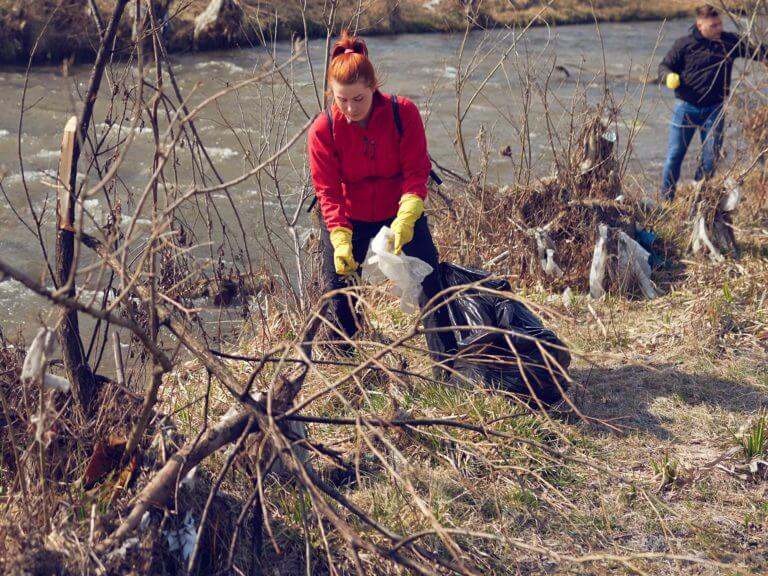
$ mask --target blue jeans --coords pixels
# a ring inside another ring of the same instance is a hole
[[[673,114],[669,135],[667,155],[663,171],[661,195],[663,199],[669,200],[673,198],[685,155],[697,129],[700,131],[702,146],[700,161],[694,177],[697,181],[710,176],[714,173],[723,138],[724,120],[722,104],[700,107],[684,101],[677,101]]]

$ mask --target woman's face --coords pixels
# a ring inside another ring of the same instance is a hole
[[[330,83],[335,103],[349,121],[354,121],[359,122],[367,119],[371,109],[374,89],[361,81],[356,82],[352,84],[341,84],[335,81],[331,81]]]

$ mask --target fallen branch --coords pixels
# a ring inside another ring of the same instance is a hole
[[[96,547],[97,553],[104,553],[112,547],[119,544],[137,528],[143,516],[151,507],[164,506],[173,494],[177,479],[182,478],[203,460],[224,446],[236,440],[246,432],[249,434],[259,430],[253,426],[253,415],[247,410],[243,410],[232,416],[226,417],[210,429],[206,435],[198,442],[191,441],[169,459],[163,468],[157,472],[149,483],[138,495],[133,508],[127,517],[116,531]]]

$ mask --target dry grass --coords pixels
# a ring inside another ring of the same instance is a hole
[[[319,475],[373,519],[400,534],[422,533],[421,545],[440,554],[448,553],[444,542],[430,532],[434,518],[467,550],[463,557],[485,574],[581,573],[714,574],[763,574],[768,568],[768,482],[758,474],[748,474],[740,440],[768,400],[768,235],[764,206],[737,219],[742,258],[719,264],[684,258],[666,283],[667,295],[651,302],[611,297],[596,303],[579,294],[566,306],[559,295],[534,287],[519,287],[522,295],[576,353],[570,399],[584,418],[567,409],[549,414],[532,412],[513,398],[472,385],[457,387],[433,381],[421,338],[387,355],[381,362],[398,373],[364,369],[312,403],[302,414],[327,418],[400,420],[448,418],[492,430],[504,437],[439,426],[379,428],[362,425],[308,424],[308,438],[325,453],[314,453],[310,462]],[[119,431],[129,398],[108,400],[98,426],[75,439],[66,428],[59,428],[46,453],[48,497],[35,492],[30,505],[6,496],[13,487],[3,483],[2,500],[12,503],[0,524],[0,569],[9,574],[46,573],[54,564],[69,574],[99,573],[86,542],[114,528],[131,497],[184,438],[194,438],[205,425],[206,372],[191,362],[166,378],[160,413],[170,417],[150,432],[142,471],[132,487],[109,504],[101,491],[89,492],[55,478],[77,478],[98,436]],[[355,567],[339,536],[311,515],[305,494],[292,484],[271,476],[266,481],[264,510],[270,530],[259,531],[259,515],[248,518],[235,553],[235,565],[246,573],[254,569],[255,551],[261,551],[264,574],[304,573],[308,549],[312,574],[329,574],[331,562],[340,573],[354,573]],[[182,574],[179,554],[167,550],[167,530],[181,525],[188,511],[198,520],[207,495],[225,457],[219,453],[202,465],[193,488],[181,488],[172,507],[152,513],[150,525],[123,554],[98,559],[110,573]],[[414,325],[388,295],[369,293],[366,332],[351,366],[337,365],[338,358],[321,353],[298,401],[320,392]],[[236,460],[213,504],[198,573],[210,573],[222,567],[235,521],[252,489],[256,455],[248,448]],[[271,315],[259,335],[243,334],[239,352],[255,356],[281,342],[290,342],[296,329],[288,316]],[[31,446],[30,408],[26,410],[17,376],[18,355],[4,348],[4,390],[26,426],[15,426],[17,447]],[[654,225],[680,254],[688,232],[672,212],[659,212]],[[208,418],[213,422],[231,407],[229,396],[213,381],[208,398]],[[408,573],[363,553],[359,558],[365,574]],[[3,479],[13,478],[13,448],[7,435],[2,436]],[[371,541],[386,544],[386,539],[347,513],[347,520]],[[228,365],[245,381],[253,364],[231,360]],[[278,370],[267,367],[256,384],[265,387]],[[27,478],[35,478],[35,459],[28,462]],[[55,462],[66,466],[53,476]]]
[[[587,421],[571,415],[555,418],[531,413],[508,398],[474,387],[457,389],[415,377],[392,378],[368,369],[312,405],[305,414],[327,417],[412,418],[451,418],[478,424],[497,422],[493,429],[520,438],[520,442],[484,437],[464,430],[411,428],[374,431],[364,427],[309,424],[308,437],[341,456],[338,462],[315,456],[313,468],[374,519],[403,534],[429,530],[429,522],[414,507],[411,489],[428,503],[430,513],[469,547],[468,558],[487,574],[554,573],[624,573],[626,566],[610,558],[626,558],[635,570],[653,574],[762,574],[768,567],[767,483],[738,472],[744,462],[735,437],[768,402],[768,313],[764,279],[768,273],[768,237],[759,227],[743,232],[744,258],[721,265],[689,261],[668,295],[650,303],[613,298],[590,304],[580,296],[568,307],[542,290],[525,294],[531,303],[545,311],[545,320],[581,354],[572,371],[575,384],[570,396]],[[268,574],[304,572],[305,529],[309,530],[313,574],[329,573],[318,524],[302,525],[302,495],[274,478],[267,485],[267,513],[279,554],[264,535],[264,564]],[[383,342],[393,341],[411,322],[387,296],[371,296],[369,343],[361,345],[360,357],[368,357]],[[167,399],[169,410],[183,405],[200,391],[205,376],[191,365]],[[325,388],[326,381],[345,375],[344,367],[326,366],[305,384],[303,399]],[[393,367],[418,369],[428,364],[419,349],[403,349],[385,362]],[[354,573],[353,564],[331,533],[331,558],[341,573]],[[227,483],[228,494],[243,501],[246,459]],[[201,426],[199,408],[179,413],[180,432],[191,434]],[[366,574],[400,573],[372,557],[361,556]],[[245,354],[257,353],[267,342],[254,339],[242,348]],[[214,392],[211,410],[222,414],[228,407]],[[435,536],[424,536],[423,545],[441,550],[442,544]],[[701,565],[674,558],[703,560]],[[356,525],[376,541],[367,527]],[[245,365],[233,363],[246,376]],[[553,459],[549,449],[563,456]]]
[[[309,435],[342,452],[356,469],[346,474],[325,469],[330,476],[346,478],[343,491],[376,519],[407,533],[425,529],[424,518],[414,511],[412,502],[374,454],[380,452],[403,475],[412,479],[433,512],[446,526],[459,531],[495,534],[499,541],[470,536],[472,559],[487,574],[537,573],[544,565],[549,573],[579,573],[578,558],[591,553],[598,557],[652,555],[705,558],[715,564],[699,565],[670,558],[633,560],[633,568],[654,574],[762,574],[768,567],[768,514],[766,482],[739,473],[743,460],[736,437],[768,401],[768,308],[764,278],[768,277],[768,237],[760,224],[741,230],[743,258],[717,266],[699,261],[685,261],[667,295],[653,302],[635,302],[614,298],[591,304],[581,296],[568,306],[544,291],[526,293],[530,301],[548,311],[545,321],[582,354],[572,371],[576,383],[570,396],[588,421],[577,418],[553,419],[530,414],[507,399],[476,389],[454,390],[411,379],[399,383],[370,371],[340,390],[340,396],[314,405],[317,415],[349,415],[349,403],[369,416],[458,417],[480,423],[511,415],[506,430],[581,460],[551,462],[542,451],[463,433],[444,434],[412,430],[387,434],[388,448],[364,430],[350,430],[346,437],[333,426],[311,425]],[[372,321],[383,340],[395,338],[406,321],[393,305],[379,304]],[[301,555],[269,555],[273,569],[300,570]],[[301,533],[285,506],[272,512],[287,534]],[[592,573],[622,573],[626,568],[606,560],[586,568]],[[418,353],[404,352],[401,365],[417,366],[424,362]],[[373,561],[365,566],[370,573],[387,574],[389,570]],[[308,382],[307,395],[322,384],[316,381]],[[343,555],[334,560],[346,566]],[[324,564],[319,550],[315,561]]]
[[[545,321],[582,354],[573,367],[572,400],[589,421],[574,417],[552,418],[531,413],[504,396],[476,388],[453,389],[415,377],[393,379],[367,369],[305,412],[323,417],[450,418],[481,425],[496,421],[492,429],[520,438],[519,442],[478,435],[469,431],[434,428],[392,429],[376,433],[364,427],[309,424],[308,436],[340,456],[338,463],[315,456],[312,467],[375,520],[402,534],[429,530],[429,524],[415,508],[407,485],[428,504],[429,511],[471,551],[466,557],[487,574],[551,573],[623,573],[627,568],[610,557],[628,558],[634,569],[654,574],[763,574],[768,567],[767,482],[743,476],[737,469],[745,462],[734,437],[768,401],[768,318],[764,280],[768,272],[768,239],[758,227],[742,237],[747,253],[740,261],[717,266],[692,261],[669,295],[650,303],[611,299],[590,305],[580,296],[568,308],[545,292],[527,293],[529,301],[547,311]],[[42,573],[51,565],[67,566],[70,573],[87,573],[94,568],[84,556],[93,504],[102,509],[98,499],[76,490],[59,493],[61,503],[52,518],[57,530],[25,538],[20,508],[4,516],[2,546],[5,573]],[[260,541],[266,575],[304,572],[307,529],[314,575],[328,573],[328,559],[317,522],[302,525],[302,493],[274,478],[265,485],[267,517],[280,552],[250,531],[242,537],[235,565],[246,571],[252,567],[254,546]],[[179,556],[166,550],[164,530],[179,524],[188,510],[197,518],[222,456],[207,462],[194,490],[181,489],[177,511],[160,515],[123,558],[101,559],[112,573],[179,573]],[[200,570],[218,567],[235,517],[249,493],[252,456],[240,456],[215,503]],[[164,435],[170,447],[176,435],[195,436],[204,421],[201,406],[188,404],[205,393],[205,373],[192,363],[167,382],[163,411],[174,415],[179,431]],[[387,296],[372,298],[372,343],[363,345],[364,353],[398,336],[411,322]],[[386,360],[388,365],[418,370],[425,363],[423,352],[411,348]],[[343,367],[327,366],[305,385],[304,398],[325,387],[320,374],[332,379],[346,373]],[[351,561],[330,533],[331,560],[342,573],[354,573]],[[121,499],[101,511],[96,533],[110,525],[127,500]],[[221,415],[230,407],[224,393],[214,385],[211,395],[211,416]],[[361,556],[366,574],[400,573],[372,557]],[[241,348],[245,354],[257,353],[268,342],[253,338]],[[147,450],[149,474],[160,457],[157,447]],[[441,551],[442,545],[435,536],[425,536],[422,545]],[[245,363],[230,363],[245,378],[249,370]],[[710,564],[694,564],[673,558],[692,557]],[[277,323],[271,327],[273,335],[289,329]]]

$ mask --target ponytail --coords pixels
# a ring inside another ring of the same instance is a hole
[[[340,84],[348,85],[361,81],[370,87],[375,89],[380,86],[372,63],[368,57],[368,49],[365,41],[356,36],[350,36],[346,29],[339,40],[335,43],[331,52],[331,60],[328,72],[328,81],[334,81]]]

